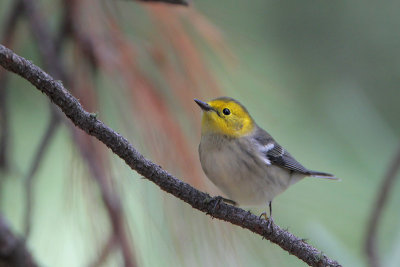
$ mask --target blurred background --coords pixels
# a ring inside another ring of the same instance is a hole
[[[383,177],[399,146],[400,135],[399,74],[400,68],[399,1],[265,1],[191,1],[189,7],[159,3],[101,0],[18,1],[4,0],[0,2],[0,42],[41,67],[63,83],[81,102],[85,108],[128,139],[139,151],[171,173],[199,189],[214,194],[221,194],[206,178],[200,167],[197,152],[200,135],[200,111],[192,98],[207,100],[224,95],[236,98],[246,106],[260,126],[267,130],[303,164],[312,169],[334,173],[342,182],[335,182],[308,178],[295,185],[273,201],[275,223],[302,238],[345,266],[366,266],[367,262],[364,247],[367,226]],[[41,266],[304,266],[306,265],[277,246],[245,230],[211,218],[163,191],[131,170],[103,145],[74,127],[54,110],[48,99],[24,80],[1,69],[0,90],[1,133],[0,178],[0,210],[17,234],[25,237],[28,247]],[[400,183],[395,183],[380,219],[377,242],[382,266],[400,266],[400,193]],[[267,207],[254,207],[250,211],[259,215]]]

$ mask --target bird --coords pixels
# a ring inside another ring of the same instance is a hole
[[[198,150],[201,165],[206,176],[229,198],[227,203],[235,203],[241,206],[256,206],[268,204],[270,216],[272,221],[272,202],[275,197],[297,182],[308,176],[312,177],[338,180],[338,178],[328,173],[310,170],[302,165],[265,130],[259,127],[247,110],[240,102],[230,97],[220,97],[207,102],[197,99],[193,99],[203,112],[201,126],[201,137]],[[267,219],[265,211],[262,215]]]

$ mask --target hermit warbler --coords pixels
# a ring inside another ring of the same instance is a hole
[[[273,198],[304,177],[309,176],[321,178],[336,179],[333,175],[326,173],[309,170],[303,166],[297,161],[264,130],[257,125],[244,106],[234,99],[227,97],[222,97],[206,102],[194,99],[203,111],[201,137],[199,148],[199,154],[202,168],[209,179],[232,200],[240,205],[252,205],[269,204],[270,216],[272,211],[271,205]]]

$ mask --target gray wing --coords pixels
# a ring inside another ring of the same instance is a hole
[[[273,164],[287,169],[293,171],[301,173],[307,175],[311,175],[310,170],[309,170],[302,165],[289,154],[291,153],[288,152],[278,144],[275,141],[273,148],[265,152],[265,155],[269,161]]]
[[[305,175],[325,177],[333,177],[333,175],[326,173],[314,171],[310,170],[306,168],[301,164],[287,151],[281,146],[266,132],[260,128],[258,133],[255,138],[261,147],[261,151],[268,161],[272,164],[286,169],[291,171],[300,173]]]

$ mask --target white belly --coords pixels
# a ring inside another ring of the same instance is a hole
[[[229,198],[242,205],[260,205],[268,203],[277,195],[284,191],[290,185],[304,177],[304,175],[295,174],[283,168],[272,165],[267,165],[258,155],[254,147],[249,144],[238,143],[238,141],[232,141],[216,142],[208,137],[203,137],[200,144],[199,149],[200,159],[202,167],[208,178]],[[241,153],[245,147],[246,149],[245,157],[237,157],[237,153]]]

